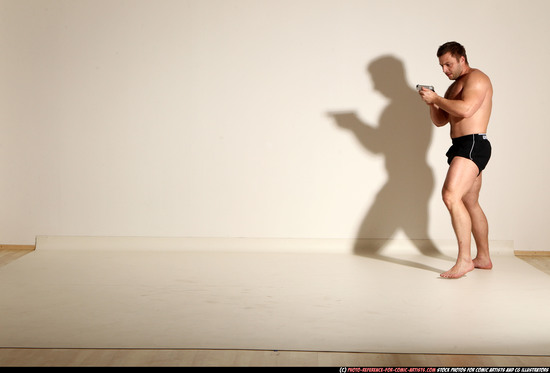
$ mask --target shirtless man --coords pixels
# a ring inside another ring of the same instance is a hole
[[[490,79],[482,71],[470,67],[463,46],[455,42],[448,42],[439,47],[437,55],[444,74],[453,82],[443,98],[430,90],[423,88],[419,93],[423,101],[429,105],[431,119],[438,128],[450,123],[450,132],[453,144],[447,153],[449,168],[442,191],[442,198],[450,213],[452,225],[458,241],[458,255],[456,264],[448,271],[440,275],[445,278],[459,278],[476,268],[491,269],[492,265],[489,252],[487,219],[479,204],[478,199],[482,183],[482,172],[490,158],[491,146],[487,138],[486,133],[491,112],[493,91]],[[477,258],[471,259],[471,237],[473,233],[477,248]]]

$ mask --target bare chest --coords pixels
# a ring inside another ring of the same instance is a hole
[[[462,82],[454,82],[448,89],[446,94],[446,98],[452,100],[462,99],[462,93],[464,85],[464,83]]]

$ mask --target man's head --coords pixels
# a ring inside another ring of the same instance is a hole
[[[444,73],[452,80],[455,80],[463,74],[463,72],[469,68],[469,66],[465,49],[462,45],[456,42],[448,42],[438,47],[437,56]]]

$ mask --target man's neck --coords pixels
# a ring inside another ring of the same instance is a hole
[[[473,69],[468,65],[466,65],[463,70],[461,76],[460,74],[459,79],[464,76],[470,73]]]

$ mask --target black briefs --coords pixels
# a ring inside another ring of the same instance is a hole
[[[446,154],[448,158],[448,164],[450,165],[453,158],[457,156],[466,158],[472,160],[477,166],[479,170],[479,174],[485,168],[491,156],[491,145],[486,134],[472,134],[452,139],[452,145]]]

